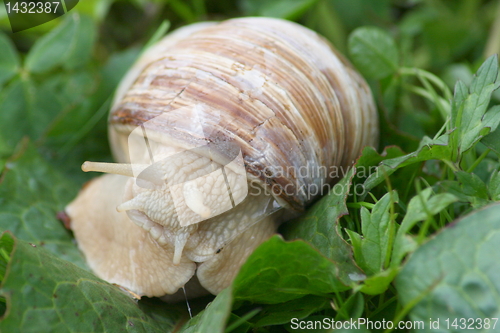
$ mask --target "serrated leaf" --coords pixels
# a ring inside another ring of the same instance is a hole
[[[9,38],[2,33],[0,33],[0,87],[9,80],[16,74],[19,69],[19,57],[15,48]]]
[[[72,262],[82,267],[86,267],[84,261],[73,240],[69,231],[65,229],[61,222],[56,219],[57,212],[61,211],[71,198],[75,196],[78,189],[77,185],[64,177],[39,156],[35,149],[30,146],[25,150],[18,152],[18,157],[7,162],[0,187],[0,231],[10,230],[16,237],[45,248],[56,255]]]
[[[363,274],[353,261],[351,248],[340,235],[338,228],[338,219],[348,212],[345,203],[348,196],[355,170],[354,168],[350,168],[345,176],[336,184],[331,188],[330,192],[312,207],[300,218],[287,223],[287,228],[284,233],[285,238],[290,239],[302,239],[310,244],[324,255],[336,263],[339,268],[339,278],[347,285],[351,283],[350,274]]]
[[[198,332],[202,333],[206,332],[223,333],[225,329],[227,321],[231,312],[232,300],[232,289],[229,287],[220,292],[214,300],[200,313],[189,321],[180,332],[189,333],[193,333]]]
[[[368,78],[381,79],[390,75],[396,72],[398,68],[399,58],[398,51],[395,43],[391,36],[381,29],[376,27],[360,27],[352,32],[348,41],[348,48],[351,59],[357,68]]]
[[[305,242],[299,240],[286,243],[280,236],[274,236],[259,246],[248,259],[233,282],[233,295],[236,300],[246,300],[259,303],[273,304],[285,302],[302,297],[309,294],[322,295],[347,290],[348,286],[342,283],[338,277],[339,266],[322,255]],[[358,272],[353,270],[351,284],[360,278]]]
[[[170,327],[163,327],[139,309],[135,301],[116,287],[95,277],[90,273],[68,262],[54,256],[44,249],[16,238],[7,274],[1,286],[1,293],[7,298],[7,311],[0,322],[0,330],[4,332],[13,332],[20,331],[24,332],[47,331],[81,332],[114,331],[118,329],[137,332],[164,332],[174,326],[174,318],[171,319]]]
[[[461,184],[464,194],[487,200],[488,198],[488,191],[486,185],[478,176],[473,173],[469,173],[462,171],[458,171],[456,174],[457,178]]]
[[[495,82],[497,78],[498,74],[498,55],[493,55],[486,59],[476,73],[471,83],[470,90],[471,93],[480,94],[484,91],[483,90]]]
[[[457,124],[457,117],[462,114],[463,108],[463,103],[467,97],[468,95],[468,90],[467,86],[460,80],[456,82],[454,90],[454,95],[452,103],[451,122],[453,124]]]
[[[390,248],[395,231],[395,226],[391,223],[390,212],[389,212],[391,205],[398,201],[397,192],[393,191],[386,194],[377,202],[370,213],[365,207],[362,207],[361,214],[363,238],[361,240],[361,246],[362,258],[356,258],[357,263],[362,263],[361,268],[370,275],[377,273],[383,270],[388,263],[390,256]]]
[[[479,208],[484,206],[491,202],[487,199],[477,197],[473,195],[468,195],[463,192],[469,186],[465,186],[458,181],[442,181],[438,183],[439,188],[442,189],[441,192],[445,192],[453,195],[458,198],[458,201],[463,202],[467,202],[471,204],[472,208]],[[467,191],[471,191],[468,188]]]
[[[498,60],[497,56],[491,56],[481,65],[473,79],[468,92],[463,83],[458,82],[455,89],[455,94],[452,111],[452,123],[457,129],[451,134],[452,138],[451,143],[458,148],[458,153],[463,153],[470,149],[476,142],[489,133],[495,131],[500,122],[500,107],[496,106],[488,110],[492,92],[499,87],[496,81],[498,74]]]
[[[96,33],[95,32],[95,26],[90,17],[74,13],[66,16],[65,20],[56,28],[43,37],[39,39],[30,51],[26,59],[25,67],[29,72],[36,73],[44,73],[58,66],[61,66],[67,69],[74,69],[87,63],[90,58]]]
[[[405,255],[415,250],[417,244],[412,240],[407,235],[416,223],[420,221],[423,221],[437,214],[449,205],[459,199],[455,196],[448,193],[442,193],[433,195],[432,188],[426,188],[410,200],[406,214],[399,228],[395,238],[393,254],[391,261],[391,267],[397,267],[400,263]]]
[[[409,313],[412,320],[423,320],[426,326],[421,332],[458,332],[458,328],[446,327],[446,319],[451,323],[456,318],[500,318],[500,278],[500,252],[497,247],[500,242],[500,204],[496,203],[473,213],[459,220],[444,230],[414,252],[396,279],[396,287],[403,306],[416,303]],[[440,320],[440,327],[432,330],[428,327],[429,319]],[[482,331],[487,332],[492,331],[475,329],[476,333]]]

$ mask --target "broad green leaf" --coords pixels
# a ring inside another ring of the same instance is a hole
[[[13,149],[24,136],[28,136],[35,140],[42,136],[52,120],[63,107],[61,101],[55,92],[37,84],[29,79],[14,79],[0,94],[0,110],[2,110],[2,120],[0,123],[0,139],[9,147]]]
[[[7,233],[2,236],[6,235],[14,240],[14,245],[6,276],[1,285],[1,293],[7,298],[7,311],[0,323],[0,331],[5,332],[34,332],[42,330],[48,332],[95,332],[114,331],[118,330],[140,332],[164,332],[173,328],[176,314],[172,313],[170,325],[166,327],[158,323],[142,311],[134,300],[116,287],[97,278],[90,273],[66,261],[59,259],[41,247],[18,239]]]
[[[286,302],[277,304],[263,305],[262,309],[256,317],[251,321],[255,321],[255,326],[259,327],[271,325],[287,324],[294,318],[298,318],[300,319],[305,318],[313,313],[330,307],[330,300],[324,297],[311,295],[307,295],[307,296]]]
[[[58,66],[62,66],[66,69],[74,69],[87,63],[90,58],[96,33],[94,23],[90,17],[75,13],[67,15],[64,21],[56,28],[37,41],[27,56],[25,66],[28,71],[34,73],[44,73]]]
[[[19,69],[19,57],[16,50],[14,46],[8,37],[2,33],[0,33],[0,87],[9,80],[16,74]]]
[[[381,79],[390,75],[396,72],[399,65],[399,60],[398,51],[394,41],[390,35],[385,31],[376,27],[362,27],[353,31],[349,37],[348,44],[349,52],[351,59],[357,68],[368,78]]]
[[[307,242],[331,260],[338,264],[339,274],[338,278],[348,286],[351,282],[349,275],[356,274],[362,274],[352,258],[352,252],[351,248],[340,235],[338,225],[338,219],[348,212],[345,203],[348,196],[355,170],[354,168],[350,168],[342,179],[330,189],[330,192],[312,207],[299,219],[288,222],[287,227],[284,234],[286,239],[295,239],[299,238]]]
[[[292,20],[300,17],[304,12],[315,4],[319,0],[278,0],[274,1],[258,0],[242,0],[241,6],[247,15],[251,15],[273,17],[288,19]]]
[[[446,328],[446,319],[451,323],[456,318],[500,318],[500,252],[498,248],[500,241],[500,203],[495,203],[460,219],[438,234],[432,239],[414,252],[396,279],[396,287],[398,291],[400,300],[403,306],[413,306],[409,312],[411,320],[423,320],[427,327],[420,332],[454,332],[463,331],[452,327]],[[429,319],[439,320],[440,326],[434,330],[428,327]],[[498,322],[496,329],[474,329],[474,332],[495,332],[499,330]]]
[[[74,263],[85,268],[85,264],[81,255],[74,243],[69,231],[65,229],[62,223],[56,219],[57,212],[62,211],[67,203],[76,195],[78,188],[76,184],[64,177],[39,156],[38,152],[30,145],[26,150],[17,152],[15,158],[9,160],[2,175],[0,186],[0,231],[10,230],[16,237],[30,242],[46,249],[55,255]]]
[[[189,321],[183,328],[181,332],[190,333],[202,333],[206,332],[223,333],[225,329],[227,321],[231,312],[232,302],[232,289],[229,287],[220,292],[214,300],[200,313]]]
[[[390,208],[398,200],[397,192],[393,191],[386,194],[377,202],[370,213],[367,208],[361,207],[362,237],[358,237],[360,251],[354,251],[356,262],[368,275],[372,275],[381,271],[388,266],[393,241],[395,233],[395,227],[393,223],[391,225]],[[355,237],[352,230],[348,234]]]
[[[442,193],[433,195],[432,188],[426,188],[410,200],[406,214],[396,235],[394,246],[393,255],[391,261],[391,266],[396,267],[400,264],[404,256],[409,253],[414,251],[417,245],[415,241],[408,235],[407,235],[416,223],[428,219],[437,214],[452,203],[458,200],[457,196],[447,193]]]
[[[34,102],[32,91],[28,82],[17,79],[11,82],[4,89],[0,91],[0,110],[2,110],[2,121],[0,121],[0,138],[6,148],[9,147],[10,153],[23,136],[27,134],[32,126],[36,126],[25,121],[26,115],[26,110],[31,109]],[[8,151],[8,149],[3,150]]]
[[[309,294],[322,295],[349,289],[338,277],[341,268],[336,264],[322,255],[308,244],[299,240],[286,243],[280,236],[275,236],[259,246],[248,259],[233,282],[233,293],[235,300],[246,300],[254,302],[272,304],[285,302],[302,297]],[[350,275],[353,283],[360,279],[359,271],[353,270]]]
[[[136,58],[140,50],[135,48],[114,54],[102,68],[95,72],[84,73],[84,71],[64,72],[54,78],[47,85],[53,90],[64,92],[64,96],[68,103],[64,103],[65,107],[51,123],[45,137],[44,145],[50,152],[53,157],[53,163],[59,165],[62,170],[82,182],[89,179],[92,175],[81,172],[81,163],[86,160],[111,161],[108,142],[102,138],[107,138],[107,116],[112,98],[113,92],[120,79]]]

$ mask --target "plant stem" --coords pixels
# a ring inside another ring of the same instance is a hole
[[[489,148],[485,150],[475,161],[467,170],[468,173],[471,173],[480,163],[488,154],[491,150]]]

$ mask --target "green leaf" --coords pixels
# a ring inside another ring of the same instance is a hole
[[[461,184],[464,194],[487,200],[488,198],[488,191],[486,185],[478,176],[473,173],[469,173],[462,171],[458,171],[456,174],[457,178]]]
[[[398,268],[390,268],[386,270],[381,272],[380,272],[365,279],[359,289],[362,292],[369,295],[378,295],[384,293],[392,282],[396,276],[398,272]]]
[[[287,324],[294,318],[300,319],[305,318],[313,313],[330,307],[330,300],[324,297],[311,295],[308,295],[301,298],[282,303],[262,306],[262,311],[253,319],[256,321],[255,326],[259,327],[272,325]]]
[[[171,319],[170,327],[163,327],[139,309],[136,302],[117,287],[97,278],[90,273],[68,262],[55,257],[47,251],[39,246],[17,239],[7,233],[1,237],[9,237],[13,239],[14,245],[6,276],[1,286],[1,291],[7,300],[7,311],[0,323],[0,330],[4,332],[33,332],[42,330],[54,332],[79,331],[95,332],[112,331],[120,329],[125,331],[164,332],[174,326],[174,315]]]
[[[340,235],[338,225],[338,219],[342,216],[348,213],[345,203],[349,194],[353,177],[355,172],[355,168],[350,168],[345,176],[336,184],[331,188],[330,192],[306,212],[303,216],[296,220],[289,222],[284,233],[286,239],[302,239],[310,244],[328,258],[337,264],[339,268],[339,278],[344,284],[349,285],[353,280],[349,277],[355,274],[363,274],[354,262],[350,245],[346,243]]]
[[[181,331],[186,333],[197,332],[203,333],[204,332],[223,333],[225,329],[227,321],[231,312],[232,300],[232,289],[229,287],[220,292],[217,296],[206,308],[206,309],[193,318],[185,325]]]
[[[482,138],[481,142],[484,144],[493,151],[499,156],[500,156],[500,129],[498,126],[497,129],[493,131],[493,130],[487,135],[486,136]]]
[[[357,179],[359,177],[365,178],[369,176],[375,168],[374,166],[385,160],[391,159],[403,156],[405,155],[403,151],[399,147],[395,146],[386,146],[383,151],[380,155],[373,147],[368,146],[363,149],[362,155],[358,159],[355,165],[357,170],[355,175]]]
[[[51,31],[46,35],[38,40],[29,53],[27,57],[25,66],[28,71],[34,73],[44,73],[58,66],[62,66],[66,69],[74,69],[83,65],[89,61],[92,51],[96,33],[94,23],[90,17],[73,13],[66,16],[65,20],[55,29]]]
[[[16,74],[19,69],[19,57],[16,50],[14,46],[8,37],[2,33],[0,33],[0,50],[2,50],[0,53],[0,87],[9,80]]]
[[[371,213],[364,206],[361,209],[362,233],[363,237],[359,239],[361,250],[354,252],[356,261],[360,266],[369,276],[382,271],[388,264],[395,231],[395,226],[391,222],[390,209],[393,204],[398,201],[397,192],[393,191],[383,196],[374,206]]]
[[[444,230],[414,252],[396,279],[396,287],[403,306],[414,306],[409,313],[412,320],[423,320],[427,325],[421,332],[429,332],[428,322],[430,317],[434,320],[440,320],[441,331],[454,332],[459,330],[451,328],[446,330],[446,320],[452,321],[456,318],[500,318],[500,252],[497,247],[500,242],[500,204],[496,203],[473,213],[459,220]],[[488,332],[492,330],[473,330]]]
[[[12,238],[9,234],[4,233],[0,238],[0,281],[1,283],[4,279],[8,265],[10,261],[11,255],[13,248],[14,244],[14,240]]]
[[[38,84],[29,79],[25,79],[15,78],[0,94],[0,109],[5,110],[2,114],[2,120],[0,123],[0,139],[9,147],[13,149],[24,136],[29,136],[34,140],[38,139],[42,136],[52,120],[63,107],[60,99],[56,92]]]
[[[16,158],[8,161],[5,168],[0,185],[0,231],[10,230],[16,237],[44,248],[56,255],[72,262],[82,267],[86,267],[83,258],[74,243],[69,231],[65,229],[62,223],[56,219],[57,212],[62,211],[69,200],[75,196],[78,189],[77,185],[64,177],[56,171],[42,159],[33,147],[29,146],[26,150],[18,152]]]
[[[381,79],[395,73],[398,68],[399,60],[398,51],[395,43],[391,36],[381,29],[376,27],[360,27],[352,32],[348,41],[348,48],[351,59],[357,68],[368,78]]]
[[[301,241],[286,242],[279,236],[274,236],[256,249],[241,268],[233,283],[234,299],[239,300],[246,300],[254,302],[272,304],[285,302],[302,297],[309,294],[322,295],[346,290],[350,288],[342,283],[337,276],[340,267],[322,255],[305,242]],[[353,271],[351,283],[360,278],[358,271]]]
[[[488,183],[488,193],[492,201],[500,201],[500,171],[496,171],[492,172],[491,176]]]
[[[459,199],[452,194],[446,193],[437,194],[433,195],[432,188],[426,188],[410,200],[406,214],[396,235],[393,254],[391,262],[391,267],[397,267],[401,262],[405,255],[415,250],[417,245],[413,239],[407,235],[417,222],[426,220],[437,214],[452,203],[457,201]]]
[[[342,305],[338,310],[334,320],[339,321],[348,321],[352,319],[356,319],[360,318],[364,310],[364,298],[362,294],[358,293],[353,293]]]
[[[498,74],[498,59],[496,55],[490,57],[481,65],[473,79],[467,95],[464,83],[458,82],[455,88],[455,95],[452,110],[452,124],[457,128],[451,135],[453,144],[458,148],[458,152],[462,153],[468,150],[478,141],[483,137],[496,129],[500,122],[500,106],[495,106],[488,110],[492,92],[499,87],[496,81]]]
[[[417,150],[406,155],[384,160],[380,163],[375,172],[371,173],[367,180],[364,182],[364,186],[367,192],[385,180],[385,178],[399,169],[414,163],[435,159],[446,160],[450,160],[452,151],[451,147],[448,143],[448,135],[446,134],[435,139],[431,139],[428,137],[424,137],[421,141]]]

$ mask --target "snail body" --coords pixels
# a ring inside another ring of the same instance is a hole
[[[260,243],[275,233],[278,225],[288,215],[303,211],[333,179],[329,169],[351,165],[364,146],[376,144],[378,133],[376,110],[368,86],[351,65],[317,34],[292,22],[267,18],[243,18],[214,23],[198,23],[176,30],[144,53],[125,77],[117,90],[109,119],[109,134],[113,154],[118,164],[85,162],[83,170],[110,173],[92,181],[66,209],[77,241],[91,268],[99,277],[123,286],[140,295],[157,296],[174,293],[192,279],[214,295],[230,284],[243,262]]]

